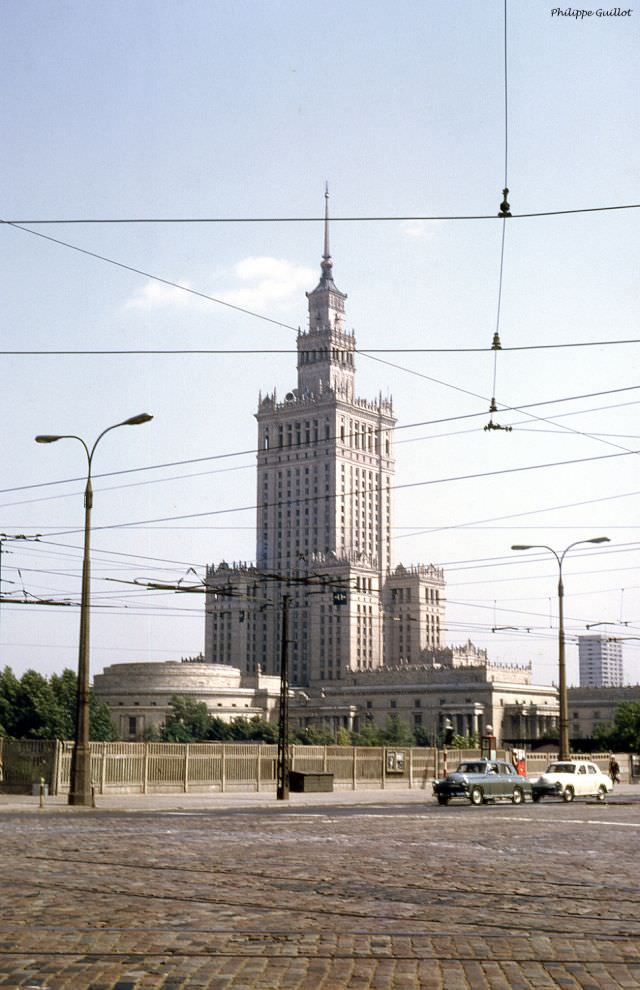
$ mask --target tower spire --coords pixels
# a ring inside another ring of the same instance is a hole
[[[330,253],[329,240],[329,197],[328,182],[325,182],[324,236],[323,253],[321,265],[322,273],[321,284],[325,284],[333,279],[332,270],[332,261]]]
[[[324,225],[324,243],[323,260],[330,261],[329,236],[329,198],[328,181],[325,184],[325,202]]]

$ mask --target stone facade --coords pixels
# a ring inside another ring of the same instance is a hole
[[[257,717],[270,721],[276,720],[279,696],[279,679],[259,674],[254,677],[244,675],[239,669],[224,665],[199,662],[177,662],[169,661],[153,663],[129,663],[110,665],[94,677],[93,691],[97,698],[108,706],[120,740],[141,741],[149,730],[160,728],[170,711],[170,701],[173,696],[186,697],[206,704],[210,713],[228,722],[241,718],[246,719]]]
[[[571,739],[592,739],[597,726],[601,724],[608,725],[613,724],[616,708],[621,704],[627,702],[640,703],[640,685],[604,687],[573,687],[568,689],[569,725]]]
[[[320,692],[310,692],[305,698],[297,697],[290,707],[290,715],[298,726],[323,726],[334,732],[340,727],[359,730],[368,720],[383,728],[389,716],[396,716],[411,729],[424,731],[430,744],[436,744],[442,737],[446,719],[450,720],[456,733],[463,736],[481,735],[491,725],[500,745],[513,742],[534,741],[550,734],[557,734],[559,713],[557,691],[554,687],[531,684],[531,666],[499,665],[486,661],[464,666],[404,665],[367,672],[349,673],[340,685],[325,685]]]

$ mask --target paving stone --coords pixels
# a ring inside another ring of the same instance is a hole
[[[32,815],[0,810],[0,988],[36,987],[49,990],[551,990],[619,990],[640,987],[640,897],[630,876],[629,843],[640,825],[639,802],[607,807],[606,832],[586,803],[509,806],[440,808],[425,800],[386,794],[359,804],[355,797],[342,805],[289,807],[210,802],[195,813],[172,815],[159,801],[142,799],[137,811],[100,811],[80,816],[72,809]]]

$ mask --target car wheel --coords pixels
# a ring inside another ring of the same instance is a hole
[[[439,805],[448,805],[449,801],[449,797],[445,795],[437,795],[437,800]]]
[[[538,803],[541,799],[542,795],[538,793],[535,791],[533,791],[532,796],[532,800],[534,803]]]
[[[605,785],[600,785],[597,792],[596,797],[599,802],[605,802],[607,795],[607,791]]]
[[[470,802],[474,805],[479,805],[483,803],[484,798],[482,789],[478,786],[474,786],[471,790],[469,796]]]
[[[574,788],[571,786],[566,786],[563,792],[562,796],[564,801],[569,803],[573,801],[575,796]]]
[[[515,787],[512,794],[511,800],[513,804],[519,804],[523,802],[524,796],[521,787]]]

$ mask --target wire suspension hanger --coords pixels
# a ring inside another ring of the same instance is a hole
[[[489,411],[489,421],[484,427],[484,431],[497,431],[512,432],[512,426],[504,426],[494,421],[493,414],[498,412],[495,396],[496,392],[497,364],[497,354],[502,348],[499,334],[502,287],[503,280],[506,219],[511,217],[511,209],[507,198],[509,193],[507,182],[508,150],[508,91],[507,68],[507,0],[504,0],[504,147],[504,186],[502,192],[503,198],[499,208],[498,218],[502,218],[502,229],[496,326],[491,347],[494,355],[493,362],[493,373],[492,396]]]

